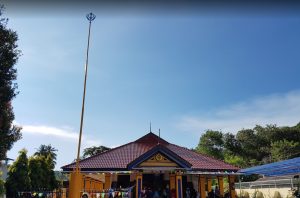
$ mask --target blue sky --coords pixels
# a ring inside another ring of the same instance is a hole
[[[277,10],[268,12],[237,12],[225,11],[221,12],[189,13],[167,12],[158,14],[154,11],[140,12],[129,10],[118,12],[102,12],[95,8],[96,19],[93,23],[92,30],[85,113],[83,148],[95,145],[114,147],[134,140],[149,132],[149,122],[152,121],[152,131],[156,133],[160,127],[162,139],[190,148],[197,146],[201,133],[208,129],[213,129],[236,133],[239,129],[253,127],[258,124],[294,125],[300,121],[300,89],[299,85],[300,61],[300,14],[281,13]],[[58,149],[57,169],[73,160],[76,155],[83,87],[84,67],[88,23],[84,15],[91,10],[66,13],[59,12],[52,15],[48,12],[18,12],[8,5],[5,14],[10,20],[8,26],[19,33],[19,48],[23,53],[17,65],[18,73],[19,94],[13,103],[16,118],[15,122],[23,127],[23,139],[17,142],[8,154],[9,158],[16,158],[18,150],[26,147],[31,155],[40,144],[51,144]]]

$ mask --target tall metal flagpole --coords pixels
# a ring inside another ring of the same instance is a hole
[[[81,117],[80,126],[79,140],[78,145],[77,157],[76,164],[76,172],[80,171],[79,170],[80,151],[81,145],[82,134],[83,124],[84,113],[85,105],[86,86],[87,78],[88,65],[89,53],[90,35],[91,25],[92,22],[96,17],[97,16],[92,13],[90,13],[86,15],[87,20],[88,18],[89,24],[88,39],[86,55],[85,71],[84,86],[83,96],[82,103]]]

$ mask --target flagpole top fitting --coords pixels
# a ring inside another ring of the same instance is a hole
[[[90,23],[91,22],[96,18],[96,15],[91,12],[92,13],[87,14],[86,17]]]

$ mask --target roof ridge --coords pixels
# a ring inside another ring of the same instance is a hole
[[[156,138],[162,142],[163,142],[167,144],[171,144],[169,142],[162,138],[158,136],[154,133],[152,132],[150,132],[145,135],[135,140],[134,142],[138,143],[147,138],[147,137],[151,137],[151,136]]]

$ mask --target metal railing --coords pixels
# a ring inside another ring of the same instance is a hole
[[[247,182],[235,183],[236,190],[237,189],[249,189],[266,188],[293,188],[298,186],[299,185],[299,181],[298,180],[293,178],[287,179],[275,179],[275,178],[272,180],[259,181]]]

